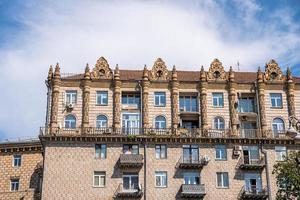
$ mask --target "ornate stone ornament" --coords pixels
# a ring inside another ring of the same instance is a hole
[[[169,80],[169,72],[166,65],[165,66],[165,62],[160,58],[158,58],[155,62],[151,71],[150,72],[150,80]]]
[[[282,72],[279,66],[276,62],[276,61],[272,59],[271,61],[270,59],[270,62],[266,64],[265,69],[265,80],[269,81],[278,80],[283,80]]]
[[[226,73],[223,66],[222,67],[222,63],[217,59],[214,59],[210,66],[209,70],[207,74],[207,80],[209,81],[222,80],[226,80]]]
[[[104,57],[100,57],[97,61],[97,63],[96,63],[92,73],[93,73],[93,77],[97,79],[112,79],[112,71],[109,67],[109,65],[107,61]]]

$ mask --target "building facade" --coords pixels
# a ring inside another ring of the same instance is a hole
[[[276,192],[276,180],[272,174],[273,164],[284,160],[289,151],[300,150],[299,141],[291,131],[300,112],[300,78],[293,77],[289,69],[285,76],[274,59],[266,64],[264,72],[260,69],[256,72],[234,72],[231,67],[227,73],[219,59],[213,60],[207,72],[202,66],[200,71],[177,71],[175,66],[170,71],[162,59],[157,59],[151,69],[135,70],[122,70],[117,66],[112,70],[106,60],[102,56],[91,71],[87,64],[84,74],[61,74],[58,63],[54,70],[50,67],[47,81],[48,95],[46,127],[41,128],[40,137],[44,150],[44,169],[42,191],[42,199],[147,199],[152,200],[165,198],[174,199],[274,199]]]
[[[18,199],[27,200],[40,199],[40,195],[42,183],[42,168],[43,164],[42,147],[41,142],[38,139],[34,140],[9,141],[0,143],[0,199],[7,200],[20,200]]]

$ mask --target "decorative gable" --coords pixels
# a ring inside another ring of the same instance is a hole
[[[222,80],[226,80],[226,73],[223,66],[222,67],[222,63],[217,59],[214,59],[210,66],[209,70],[207,74],[207,80],[209,81]]]
[[[112,79],[113,75],[112,71],[109,67],[109,65],[107,61],[104,57],[100,57],[97,61],[97,63],[96,63],[92,73],[93,73],[93,78],[100,79]]]
[[[165,66],[165,62],[160,58],[158,58],[155,62],[151,71],[150,72],[150,79],[153,80],[169,80],[169,72],[166,65]]]
[[[269,81],[278,80],[283,80],[283,77],[282,72],[279,66],[276,61],[272,59],[271,61],[270,59],[270,62],[266,64],[265,69],[265,80]]]

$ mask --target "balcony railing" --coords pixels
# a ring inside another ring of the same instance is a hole
[[[237,165],[236,164],[236,169],[247,170],[262,170],[265,166],[265,161],[264,156],[262,156],[258,159],[256,159],[246,158],[246,157],[242,155],[239,159]]]
[[[251,187],[247,187],[243,186],[240,191],[238,197],[239,200],[263,200],[268,198],[268,192],[267,187],[263,188],[260,188],[255,186]]]
[[[267,130],[263,132],[259,129],[240,129],[238,133],[234,133],[231,129],[212,129],[190,128],[192,129],[182,128],[175,129],[167,128],[162,129],[160,128],[121,128],[103,127],[99,128],[95,127],[86,127],[82,128],[78,127],[74,128],[44,127],[40,127],[40,136],[61,136],[96,135],[104,135],[127,136],[131,135],[136,136],[140,135],[149,136],[167,136],[176,137],[199,138],[251,138],[249,139],[256,138],[285,139],[291,139],[291,137],[287,136],[285,131],[275,132],[271,130]]]
[[[186,156],[181,156],[176,165],[176,167],[184,169],[200,169],[208,163],[208,158],[202,156],[196,157],[191,156],[193,155],[190,155]]]
[[[139,186],[135,188],[136,187],[125,188],[121,182],[116,190],[114,196],[117,198],[141,198],[143,194],[143,189],[141,184],[137,185]]]
[[[127,167],[142,167],[143,165],[143,155],[139,154],[121,154],[120,157],[119,161],[120,167],[126,168]]]
[[[190,197],[191,198],[200,198],[204,196],[206,194],[205,189],[205,185],[203,184],[183,184],[181,188],[181,196],[186,198]]]

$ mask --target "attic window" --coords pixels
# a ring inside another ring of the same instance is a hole
[[[158,70],[157,73],[157,77],[162,77],[163,73],[161,70]]]
[[[214,75],[215,78],[219,78],[221,75],[221,74],[219,71],[215,71],[213,75]]]
[[[100,69],[99,71],[99,75],[102,76],[106,75],[105,74],[105,70],[104,69]]]
[[[279,75],[275,72],[272,72],[271,74],[271,78],[274,79]]]

